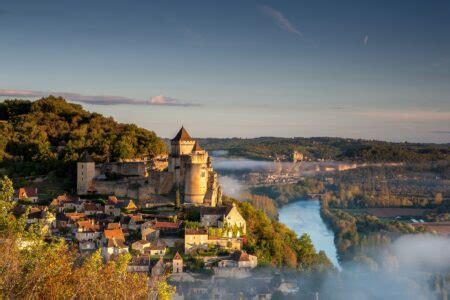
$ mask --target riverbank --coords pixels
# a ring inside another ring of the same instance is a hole
[[[320,213],[320,204],[319,200],[305,199],[299,199],[288,204],[279,209],[279,221],[287,226],[295,232],[299,236],[305,233],[309,235],[315,248],[319,251],[323,250],[335,267],[339,268],[340,266],[337,254],[337,250],[334,243],[334,233],[326,224],[322,219]]]

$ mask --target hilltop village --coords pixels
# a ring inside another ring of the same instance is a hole
[[[251,269],[257,267],[257,257],[246,253],[243,249],[246,233],[246,222],[234,204],[225,204],[222,200],[222,193],[217,174],[213,169],[207,152],[182,127],[178,133],[170,142],[170,151],[167,157],[160,156],[149,160],[110,162],[96,164],[89,153],[84,152],[77,163],[77,178],[76,195],[65,194],[56,196],[48,205],[41,205],[38,188],[21,187],[16,194],[18,201],[31,203],[31,211],[27,217],[26,224],[41,223],[46,234],[62,237],[82,253],[88,253],[101,249],[104,262],[124,253],[130,253],[133,257],[126,270],[148,274],[153,280],[171,273],[170,280],[182,282],[193,280],[190,271],[206,270],[218,277],[248,277]],[[19,215],[24,213],[18,209],[15,213]]]

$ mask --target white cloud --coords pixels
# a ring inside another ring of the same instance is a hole
[[[274,9],[268,6],[263,5],[265,6],[261,6],[261,10],[267,15],[273,19],[280,28],[287,31],[299,36],[299,37],[303,37],[303,35],[300,30],[297,29],[281,12]]]
[[[365,35],[363,39],[363,44],[366,45],[368,44],[369,39],[369,35]]]
[[[148,100],[144,100],[134,99],[126,97],[105,95],[84,95],[76,93],[62,92],[48,92],[29,90],[0,89],[0,96],[7,97],[21,97],[34,98],[45,97],[50,95],[59,96],[75,102],[85,103],[95,105],[118,105],[122,104],[135,105],[147,105],[170,106],[196,106],[197,104],[190,103],[181,101],[181,100],[161,95],[153,96]]]

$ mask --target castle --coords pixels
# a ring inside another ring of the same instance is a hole
[[[211,165],[211,160],[206,151],[200,147],[198,143],[190,137],[183,126],[176,136],[171,140],[168,171],[173,174],[174,184],[178,187],[184,188],[184,202],[190,204],[215,206],[220,202],[221,196],[221,189],[218,183],[218,178],[217,174],[213,169]]]
[[[128,197],[151,202],[152,195],[164,195],[176,190],[183,196],[185,204],[192,205],[216,206],[221,204],[222,193],[217,174],[211,166],[211,160],[208,154],[188,133],[183,126],[170,142],[170,149],[167,168],[165,170],[157,169],[147,170],[145,161],[120,162],[96,164],[86,151],[82,154],[77,164],[77,195],[97,194],[102,195],[115,195],[119,197]]]

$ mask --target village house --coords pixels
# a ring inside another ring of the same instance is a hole
[[[39,201],[38,194],[38,190],[37,188],[29,187],[22,187],[18,189],[17,200],[28,201],[32,203],[36,203]]]
[[[221,260],[217,263],[217,267],[213,268],[215,276],[222,277],[244,278],[251,276],[249,271],[257,266],[257,256],[250,255],[243,251],[234,251],[228,258]]]
[[[178,220],[174,222],[163,221],[159,221],[155,220],[157,221],[153,221],[153,227],[154,229],[159,231],[161,236],[168,237],[172,237],[180,235],[182,229],[181,224],[182,226],[182,220]]]
[[[188,253],[198,249],[205,248],[207,248],[208,242],[208,234],[207,230],[203,229],[185,229],[184,244],[184,249],[185,253]]]
[[[102,214],[104,213],[104,209],[102,205],[98,203],[89,202],[85,201],[83,205],[83,210],[86,216],[90,216],[95,215]]]
[[[133,248],[131,249],[140,252],[142,255],[146,249],[149,248],[150,248],[151,244],[149,241],[144,240],[141,240],[134,242],[131,247]]]
[[[41,229],[43,233],[49,232],[48,231],[53,228],[56,228],[56,217],[50,212],[49,212],[47,207],[43,206],[32,206],[27,216],[25,221],[27,225],[35,224],[39,223],[43,226],[42,227]]]
[[[119,204],[119,200],[115,197],[117,196],[109,196],[104,208],[104,210],[105,214],[114,216],[115,217],[119,217],[121,213],[121,210],[118,204]]]
[[[154,228],[154,222],[150,222],[150,221],[142,224],[140,228],[141,232],[141,236],[143,240],[152,241],[153,241],[159,238],[159,230]]]
[[[152,256],[164,256],[167,250],[167,246],[164,242],[160,240],[155,240],[157,241],[152,242],[149,248],[145,249],[145,253],[149,254]]]
[[[116,256],[120,254],[127,253],[129,250],[128,246],[125,243],[125,237],[122,229],[105,229],[103,235],[103,242],[102,255],[105,261],[109,260],[112,256]]]
[[[95,220],[91,219],[87,219],[87,220],[78,221],[76,224],[76,229],[75,236],[76,238],[79,242],[84,241],[96,241],[100,239],[102,235],[101,229],[99,224],[95,223]]]
[[[141,225],[146,222],[145,221],[143,218],[142,214],[129,214],[128,216],[130,217],[128,225],[128,229],[131,230],[140,230]]]
[[[209,234],[207,229],[185,229],[185,233],[184,246],[185,253],[191,253],[194,251],[201,249],[207,249],[209,245],[213,245],[220,248],[236,250],[242,250],[242,238],[226,237],[220,237],[214,236]]]
[[[62,194],[64,195],[60,195],[53,199],[50,204],[49,207],[54,208],[58,211],[56,212],[63,212],[64,210],[64,204],[67,203],[77,203],[80,201],[79,197],[75,196],[68,195],[66,194]]]
[[[216,207],[202,207],[200,210],[201,222],[203,226],[210,227],[215,227],[227,229],[224,233],[229,237],[233,237],[234,234],[236,238],[237,237],[244,236],[246,233],[246,224],[245,220],[239,212],[235,204],[233,202],[232,206]]]
[[[127,271],[129,272],[136,273],[149,273],[150,271],[150,257],[147,255],[137,255],[139,256],[134,256],[129,263],[127,267]]]
[[[85,216],[84,212],[72,212],[70,213],[64,213],[67,219],[67,223],[65,225],[66,228],[72,229],[76,228],[76,223],[80,220],[82,220],[86,218],[86,214]]]

